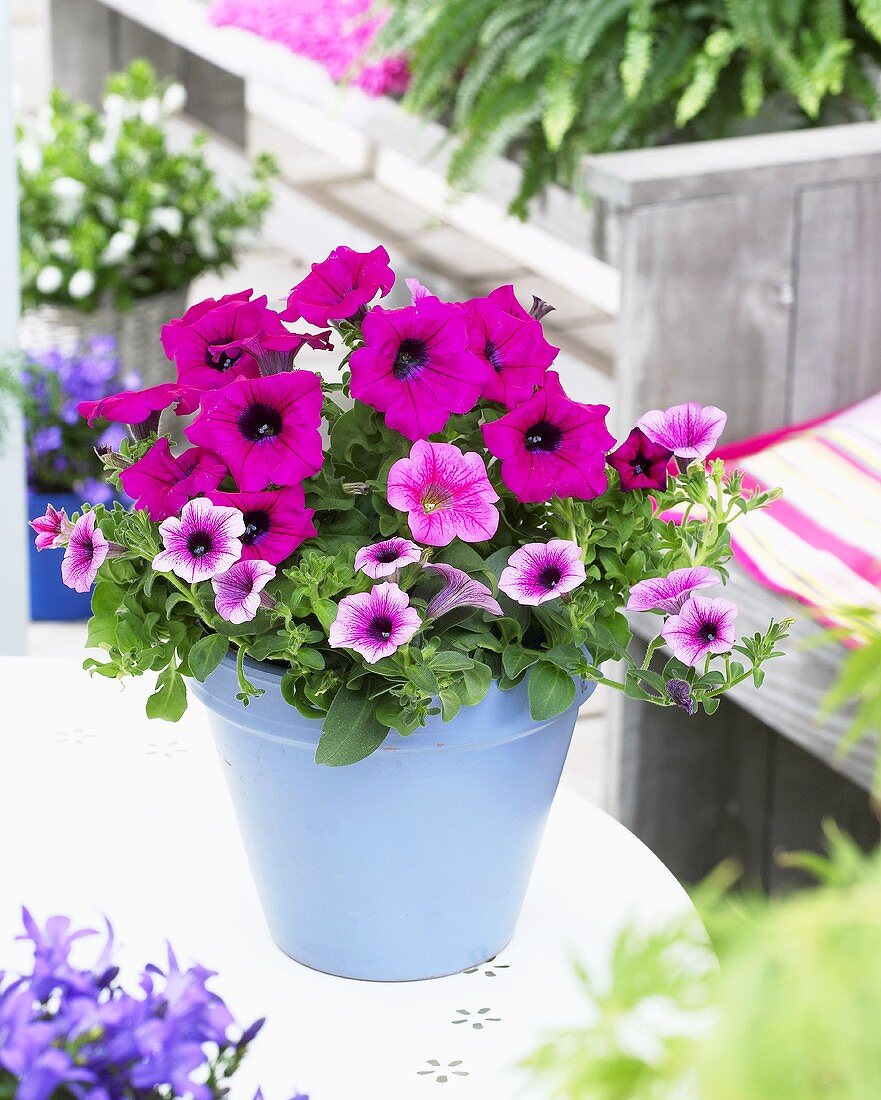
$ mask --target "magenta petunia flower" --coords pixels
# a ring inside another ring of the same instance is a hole
[[[394,583],[385,582],[375,586],[368,592],[345,597],[340,601],[337,616],[329,630],[329,642],[332,647],[352,649],[361,654],[367,662],[372,664],[390,655],[413,637],[423,623],[418,614],[409,604],[409,596]]]
[[[226,466],[216,455],[198,446],[187,449],[179,456],[172,455],[167,437],[161,437],[139,460],[120,472],[120,478],[124,491],[135,500],[137,508],[146,510],[153,521],[158,522],[179,513],[186,502],[217,487],[226,475]]]
[[[461,307],[427,296],[412,305],[394,311],[376,307],[367,314],[362,325],[364,345],[353,352],[350,360],[352,396],[383,412],[387,426],[414,440],[423,439],[443,429],[451,413],[465,413],[474,407],[489,377],[489,365],[470,351],[464,313]]]
[[[139,391],[125,391],[93,401],[81,401],[77,407],[78,411],[86,420],[90,427],[100,418],[130,426],[137,437],[144,438],[149,434],[154,434],[158,429],[161,412],[176,403],[182,411],[191,411],[195,406],[192,396],[188,390],[172,383],[164,383]]]
[[[483,426],[484,439],[490,452],[501,460],[501,476],[506,485],[521,502],[543,503],[554,496],[592,499],[603,493],[608,485],[605,469],[606,453],[615,442],[604,424],[608,406],[584,404],[570,400],[563,390],[556,372],[548,371],[541,389],[532,397],[498,420]]]
[[[487,380],[481,396],[503,403],[510,409],[531,397],[536,387],[541,385],[545,372],[557,356],[559,349],[545,340],[541,324],[530,317],[521,318],[505,310],[492,295],[463,302],[471,350],[487,364]]]
[[[405,566],[416,562],[420,559],[422,551],[415,543],[400,537],[396,537],[361,548],[356,554],[354,562],[355,571],[360,570],[373,579],[392,575]]]
[[[314,510],[305,508],[305,494],[301,484],[280,489],[255,492],[230,492],[212,491],[206,495],[216,505],[237,508],[243,515],[245,531],[241,537],[243,560],[258,559],[274,564],[282,562],[303,542],[317,534],[313,521]]]
[[[245,559],[235,563],[225,572],[214,575],[210,580],[215,593],[215,609],[224,620],[237,624],[253,620],[261,606],[274,606],[274,602],[263,591],[266,584],[276,576],[275,566],[263,560]]]
[[[58,510],[48,502],[45,514],[29,520],[29,524],[36,533],[35,546],[40,551],[49,548],[61,548],[67,545],[74,526],[69,519],[64,509]]]
[[[463,453],[453,445],[419,440],[412,445],[409,456],[394,463],[389,472],[387,498],[392,507],[408,513],[408,522],[413,536],[418,542],[433,546],[446,546],[457,536],[465,542],[480,542],[492,538],[498,528],[499,514],[494,505],[499,498],[488,479],[483,458],[475,452]]]
[[[263,378],[241,379],[205,397],[199,417],[185,430],[188,438],[223,458],[242,491],[260,491],[268,485],[293,485],[318,472],[323,460],[320,431],[322,393],[319,378],[312,372],[298,370]]]
[[[105,537],[97,523],[95,511],[87,511],[82,514],[76,522],[70,535],[61,566],[62,579],[65,585],[81,593],[87,592],[93,584],[99,568],[106,559],[111,550],[111,545]]]
[[[716,571],[704,566],[676,569],[664,577],[647,579],[639,582],[631,588],[626,610],[635,612],[660,611],[666,614],[677,614],[685,603],[695,591],[719,584],[721,579]]]
[[[382,245],[367,253],[360,253],[346,246],[339,246],[322,262],[312,264],[310,273],[290,291],[286,309],[281,315],[284,320],[295,321],[301,318],[314,325],[324,328],[333,320],[339,321],[352,317],[379,294],[384,297],[389,293],[395,283],[395,276],[389,265],[389,255]]]
[[[521,304],[516,296],[513,285],[507,284],[495,289],[488,295],[488,299],[508,314],[520,320],[529,320],[533,316]]]
[[[662,636],[675,657],[694,668],[707,656],[730,652],[735,641],[735,625],[738,614],[737,606],[725,599],[694,596],[685,602],[678,614],[671,616],[666,622],[662,630]]]
[[[219,300],[208,299],[193,306],[182,317],[163,326],[161,339],[166,355],[176,364],[179,383],[201,390],[213,390],[224,386],[241,377],[258,377],[257,361],[242,345],[243,340],[261,333],[268,335],[285,335],[287,331],[276,312],[268,308],[266,295],[250,301],[251,290],[225,296]]]
[[[583,583],[586,576],[580,549],[577,544],[569,540],[553,539],[546,543],[531,543],[520,548],[509,557],[508,564],[501,574],[498,587],[518,604],[535,606],[556,598],[573,590]]]
[[[704,459],[710,454],[723,431],[727,420],[727,415],[715,406],[701,406],[695,402],[671,407],[664,411],[653,409],[642,416],[637,425],[650,440],[668,449],[678,458],[687,460]]]
[[[428,562],[424,569],[442,576],[445,585],[431,599],[426,609],[426,619],[437,618],[456,608],[465,607],[476,608],[497,616],[502,616],[504,612],[488,587],[472,578],[464,571],[443,563]]]
[[[159,572],[172,572],[191,583],[208,579],[229,569],[241,557],[242,549],[240,538],[244,532],[244,520],[239,509],[216,506],[208,499],[201,497],[190,501],[183,507],[180,518],[170,517],[164,520],[159,527],[165,549],[153,558],[152,567]]]
[[[621,486],[624,491],[647,489],[663,490],[667,483],[667,469],[673,456],[672,451],[652,441],[638,428],[634,428],[624,443],[608,456],[608,462],[618,472]]]
[[[260,376],[268,376],[292,371],[297,354],[306,345],[315,350],[331,351],[334,347],[330,340],[330,330],[316,334],[304,333],[266,334],[262,333],[241,341],[240,346],[256,360]]]

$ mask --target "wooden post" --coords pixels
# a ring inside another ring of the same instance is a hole
[[[116,13],[94,0],[51,0],[50,8],[51,56],[52,84],[62,88],[75,97],[96,104],[100,101],[107,75],[116,68],[118,26],[119,18]]]
[[[0,491],[7,520],[7,536],[0,541],[0,573],[5,579],[0,626],[0,655],[17,655],[25,653],[28,610],[28,579],[24,522],[26,517],[23,432],[20,417],[13,409],[0,448]],[[0,355],[16,347],[19,309],[17,187],[13,116],[10,81],[0,83]],[[0,12],[0,72],[11,72],[10,19],[8,7]]]

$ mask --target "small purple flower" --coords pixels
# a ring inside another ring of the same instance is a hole
[[[79,592],[87,592],[93,583],[99,569],[111,550],[111,546],[97,525],[97,518],[94,511],[87,511],[81,515],[73,527],[61,566],[62,579],[65,585]]]
[[[68,518],[64,509],[58,510],[49,502],[43,516],[36,517],[29,521],[29,525],[36,532],[35,545],[38,551],[49,548],[61,548],[67,545],[69,538],[74,526]]]
[[[669,679],[666,684],[666,688],[672,702],[677,706],[684,710],[689,716],[693,716],[697,709],[697,705],[691,693],[691,686],[687,681],[680,679]]]
[[[180,517],[168,517],[159,526],[165,548],[153,560],[153,568],[160,572],[172,572],[191,583],[208,579],[229,569],[241,556],[242,546],[239,540],[246,530],[242,514],[239,509],[217,506],[205,498],[197,498],[184,505]]]
[[[444,586],[430,601],[426,610],[426,620],[436,618],[458,607],[470,607],[477,608],[497,616],[502,616],[504,612],[488,587],[472,578],[464,571],[443,563],[427,563],[424,569],[438,574],[444,579]]]
[[[409,596],[394,583],[385,582],[375,586],[368,592],[345,597],[340,601],[337,616],[329,630],[329,642],[332,647],[356,650],[370,665],[390,655],[411,639],[423,623],[415,609],[409,605]]]
[[[652,489],[663,490],[667,483],[667,469],[673,456],[672,451],[652,441],[638,428],[634,428],[623,444],[606,457],[608,462],[618,473],[621,487],[625,492],[641,489]]]
[[[225,572],[217,574],[210,579],[215,593],[215,606],[218,613],[224,620],[237,624],[253,620],[262,604],[269,606],[274,602],[263,591],[266,584],[276,576],[275,566],[265,561],[254,558],[247,558],[237,562]]]
[[[555,539],[545,543],[534,543],[523,546],[509,557],[507,567],[502,571],[499,582],[499,588],[519,604],[535,606],[556,598],[575,589],[584,581],[586,576],[580,549],[576,543],[568,540]]]
[[[396,537],[359,549],[355,557],[354,566],[356,571],[361,570],[368,576],[375,580],[396,573],[400,568],[418,561],[421,556],[421,549],[413,542],[401,537]]]
[[[651,410],[638,420],[637,426],[651,441],[668,449],[678,458],[687,460],[704,459],[710,454],[723,431],[727,420],[727,415],[715,406],[702,406],[696,402],[671,407],[664,411]]]
[[[75,483],[74,488],[82,500],[93,505],[109,503],[113,497],[113,492],[110,486],[96,478],[90,477]]]
[[[664,625],[662,634],[674,657],[695,668],[706,656],[730,652],[735,640],[735,624],[738,614],[737,606],[725,599],[694,596],[685,603],[677,615],[671,616]]]
[[[32,446],[37,455],[43,455],[60,449],[62,444],[62,432],[60,426],[54,424],[37,428],[32,437]]]
[[[665,577],[648,579],[637,583],[631,588],[626,610],[635,612],[660,611],[666,614],[677,614],[695,590],[711,587],[720,583],[721,579],[716,570],[700,566],[674,570]]]

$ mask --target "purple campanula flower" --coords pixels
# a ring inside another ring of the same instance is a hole
[[[705,658],[712,655],[730,652],[735,640],[735,625],[738,614],[737,606],[725,599],[694,596],[687,600],[679,612],[668,619],[664,625],[662,634],[673,655],[684,663],[695,667]]]
[[[696,403],[689,403],[670,407],[665,410],[652,410],[643,415],[636,426],[653,442],[668,449],[678,458],[686,460],[705,459],[713,449],[727,422],[727,415],[715,406],[702,406]]]
[[[665,577],[653,578],[638,582],[631,589],[625,610],[638,612],[659,611],[668,614],[676,614],[696,590],[714,586],[721,583],[721,578],[715,570],[702,566],[674,570]]]
[[[554,539],[546,543],[534,543],[523,546],[508,557],[508,566],[502,571],[499,581],[499,588],[519,604],[535,606],[566,594],[582,584],[586,576],[580,548],[570,540]]]
[[[453,445],[418,440],[413,445],[408,456],[394,463],[388,474],[387,500],[392,507],[408,513],[408,522],[414,539],[429,546],[446,546],[457,537],[466,542],[481,542],[492,538],[498,528],[499,514],[495,504],[499,498],[488,479],[484,459],[476,452],[463,452]]]
[[[62,432],[58,424],[40,427],[34,432],[32,438],[32,447],[37,454],[42,455],[59,450],[62,444]]]
[[[356,571],[361,570],[368,576],[375,580],[396,573],[399,569],[420,559],[422,551],[416,544],[402,537],[395,537],[359,549],[355,556],[354,567]]]
[[[113,489],[106,483],[95,478],[91,477],[75,483],[74,488],[83,501],[93,505],[98,504],[107,504],[113,499]]]
[[[217,506],[205,498],[197,498],[184,505],[180,517],[168,517],[158,526],[165,547],[152,561],[153,568],[160,572],[172,572],[191,583],[208,579],[227,570],[241,557],[242,547],[239,540],[245,529],[242,513],[238,509]]]
[[[444,586],[430,601],[426,609],[426,620],[439,617],[458,607],[470,607],[479,609],[496,616],[502,616],[504,612],[488,587],[472,578],[464,571],[443,563],[428,562],[424,568],[428,571],[440,575],[444,581]]]
[[[669,695],[674,704],[684,710],[689,716],[693,716],[697,710],[697,705],[691,693],[691,686],[687,681],[680,679],[669,679],[666,684],[666,688]]]
[[[664,490],[667,483],[667,469],[673,456],[672,451],[652,441],[638,428],[634,428],[624,443],[608,456],[608,463],[618,472],[621,488],[625,491],[644,489]]]
[[[367,662],[372,664],[392,654],[402,645],[410,641],[422,624],[420,616],[409,604],[409,596],[394,583],[385,582],[373,587],[370,591],[345,597],[340,601],[336,618],[329,630],[329,642],[332,647],[352,649],[361,654]]]
[[[295,321],[301,318],[318,327],[326,327],[331,320],[339,321],[352,317],[371,302],[377,295],[386,296],[394,286],[395,276],[389,265],[389,255],[382,245],[367,253],[360,253],[346,246],[338,246],[322,261],[311,265],[310,273],[291,290],[285,311],[281,315],[283,320]]]
[[[237,624],[253,620],[262,604],[272,606],[275,601],[268,600],[263,592],[266,584],[276,576],[275,566],[257,558],[246,558],[237,562],[225,572],[213,576],[211,581],[215,594],[215,609],[224,620]]]
[[[61,566],[61,573],[64,584],[78,592],[87,592],[93,584],[99,568],[113,548],[101,531],[94,511],[87,511],[82,514],[76,522],[70,535],[69,540]]]

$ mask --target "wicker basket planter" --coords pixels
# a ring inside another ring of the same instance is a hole
[[[20,345],[27,351],[44,351],[55,347],[70,353],[94,336],[106,334],[115,338],[119,355],[124,367],[139,374],[143,387],[173,380],[173,367],[164,354],[160,340],[161,327],[171,319],[181,316],[186,308],[189,287],[185,286],[136,301],[129,310],[120,310],[108,302],[89,314],[69,306],[43,305],[25,312],[20,325]]]

